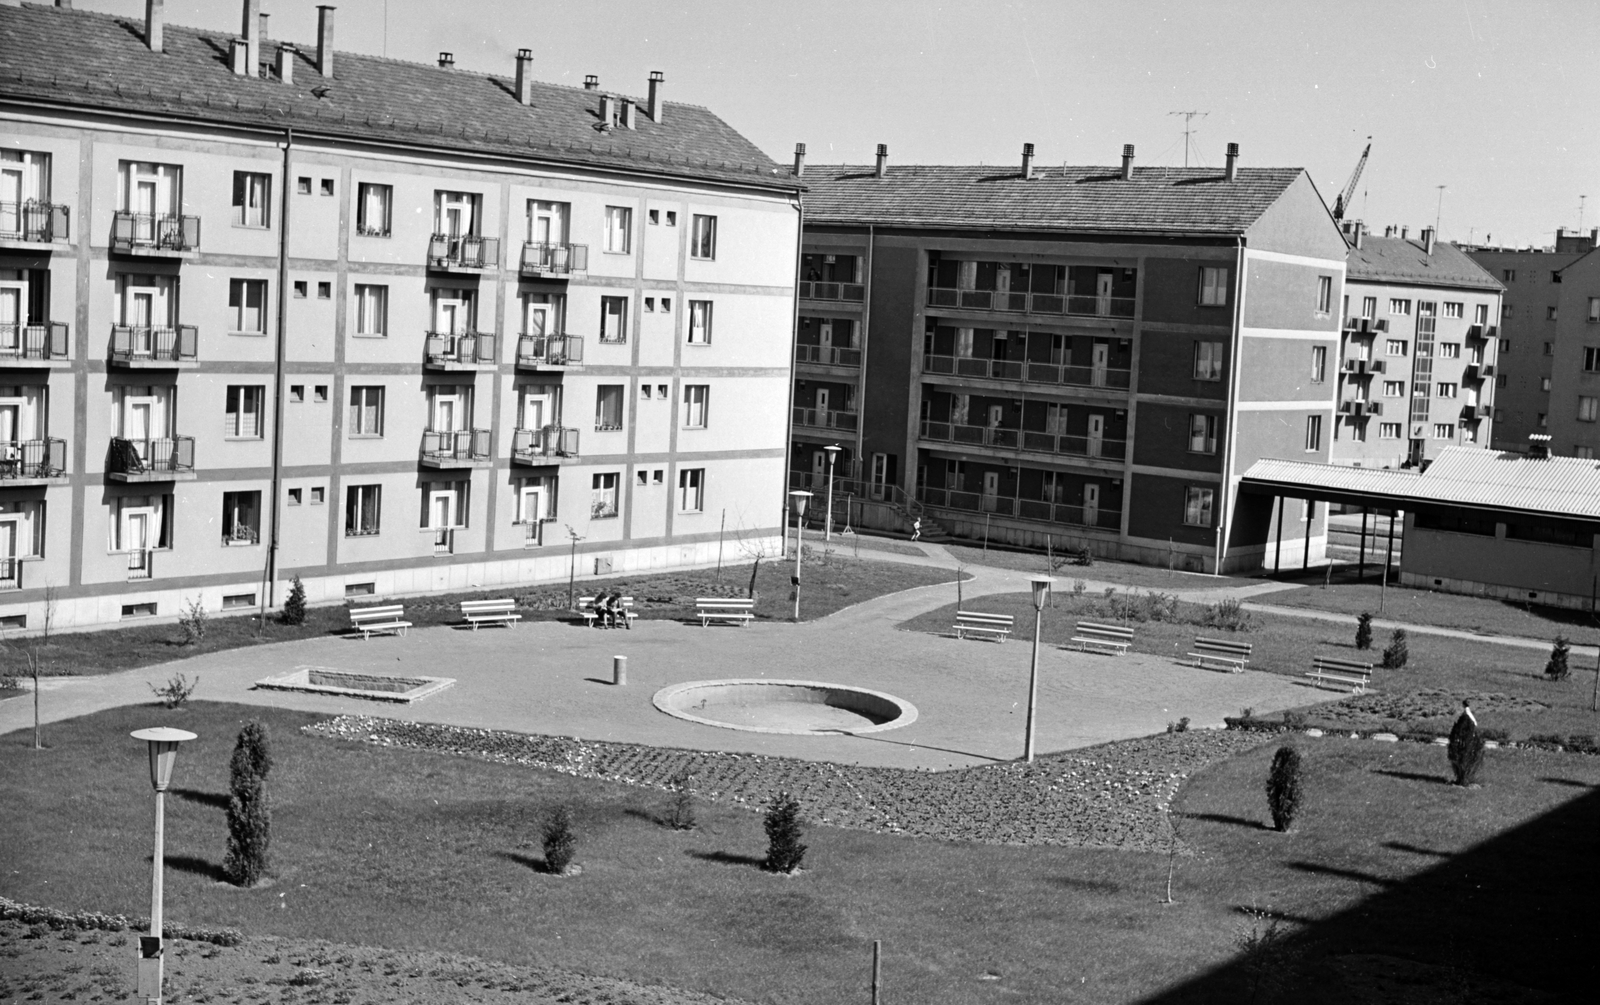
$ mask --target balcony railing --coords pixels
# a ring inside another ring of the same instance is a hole
[[[527,366],[566,366],[582,364],[583,358],[583,338],[578,335],[524,335],[519,338],[517,350],[517,364]]]
[[[812,408],[794,407],[793,412],[793,422],[795,426],[823,429],[835,429],[853,432],[858,428],[859,415],[855,412]]]
[[[16,557],[0,558],[0,591],[20,590],[22,586],[22,572],[24,563]]]
[[[536,429],[519,428],[513,431],[512,448],[512,460],[528,464],[549,464],[560,458],[575,458],[579,456],[579,432],[577,428],[549,425]]]
[[[927,306],[971,311],[1021,313],[1040,315],[1104,317],[1132,319],[1135,311],[1136,298],[972,290],[930,287],[927,296]]]
[[[189,435],[135,440],[119,437],[111,438],[106,470],[113,475],[171,475],[181,473],[192,473],[194,469],[194,438]]]
[[[918,499],[927,506],[974,513],[987,513],[1037,522],[1115,530],[1121,528],[1121,511],[1100,507],[1090,507],[1035,500],[1029,500],[923,486],[918,489]]]
[[[861,367],[862,353],[860,349],[843,347],[801,344],[796,346],[796,364],[813,364],[857,368]]]
[[[829,281],[801,281],[798,285],[799,299],[808,300],[839,301],[859,303],[864,301],[864,285],[860,284]]]
[[[1017,381],[1036,384],[1098,387],[1125,390],[1130,386],[1131,369],[1020,361],[985,359],[974,357],[923,354],[923,371],[927,374],[945,374],[986,379]]]
[[[58,240],[65,241],[69,236],[69,207],[65,205],[31,201],[19,202],[0,202],[0,240],[46,243]]]
[[[1467,404],[1462,407],[1461,417],[1466,420],[1474,420],[1492,417],[1493,409],[1491,405],[1477,405]]]
[[[587,270],[588,249],[586,245],[537,242],[524,242],[520,271],[526,275],[562,276]]]
[[[1126,441],[1078,434],[1064,434],[999,427],[992,427],[923,420],[920,435],[926,440],[1030,452],[1121,461],[1125,457]]]
[[[1495,377],[1497,372],[1495,364],[1469,364],[1464,370],[1464,380],[1482,380]]]
[[[485,461],[490,459],[490,430],[484,429],[453,431],[425,431],[422,436],[421,457],[424,462],[462,462]]]
[[[138,213],[118,210],[114,216],[114,224],[111,244],[112,250],[125,252],[140,250],[178,252],[196,251],[200,242],[200,218],[196,216]]]
[[[128,580],[147,580],[153,578],[153,549],[140,549],[128,552]]]
[[[430,238],[428,253],[428,266],[437,269],[484,269],[498,267],[498,239],[473,236],[452,237],[448,235],[436,234]]]
[[[493,364],[497,362],[496,353],[497,338],[494,334],[473,332],[448,334],[430,332],[427,336],[425,346],[426,361],[432,365],[459,364]]]
[[[173,328],[163,328],[114,324],[112,330],[111,357],[114,362],[133,363],[138,362],[171,363],[191,362],[197,360],[198,328],[192,325],[179,325]]]
[[[66,469],[66,442],[59,438],[41,438],[14,442],[0,442],[0,483],[11,480],[53,478],[63,475]]]
[[[15,360],[43,361],[64,358],[69,354],[69,326],[64,322],[47,322],[33,325],[13,324],[0,324],[0,361]]]
[[[1498,325],[1472,324],[1467,329],[1466,338],[1474,340],[1490,340],[1498,337]]]

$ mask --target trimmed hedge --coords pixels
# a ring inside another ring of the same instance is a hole
[[[130,918],[122,915],[85,911],[69,912],[17,902],[0,896],[0,920],[15,920],[27,924],[43,924],[56,931],[71,929],[111,931],[148,930],[149,917]],[[168,923],[163,926],[163,937],[201,942],[227,947],[242,945],[244,937],[240,931],[230,928],[194,928]]]

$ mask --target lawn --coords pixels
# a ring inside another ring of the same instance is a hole
[[[1590,709],[1595,670],[1575,664],[1566,682],[1550,682],[1543,674],[1547,654],[1541,651],[1463,639],[1416,634],[1409,637],[1409,661],[1403,670],[1374,670],[1373,689],[1392,701],[1381,703],[1376,695],[1352,699],[1331,708],[1323,703],[1337,700],[1337,692],[1308,690],[1307,706],[1318,706],[1316,724],[1346,724],[1348,728],[1397,728],[1446,732],[1462,698],[1471,698],[1484,727],[1505,730],[1513,740],[1543,734],[1600,734],[1600,716]],[[1354,648],[1355,618],[1347,626],[1255,611],[1249,615],[1252,630],[1230,634],[1196,623],[1208,608],[1182,602],[1176,606],[1178,621],[1130,620],[1135,632],[1134,651],[1183,659],[1196,636],[1224,636],[1253,644],[1250,668],[1300,677],[1310,669],[1311,658],[1318,654],[1379,663],[1390,635],[1375,631],[1374,649],[1364,654]],[[1069,644],[1077,620],[1118,621],[1117,601],[1089,594],[1078,596],[1059,590],[1044,614],[1042,642],[1059,645]],[[1034,610],[1028,593],[986,596],[967,605],[980,610],[1014,616],[1020,638],[1031,639]],[[902,629],[948,634],[954,622],[955,604],[904,621]]]
[[[1092,566],[1077,566],[1058,552],[1054,556],[1057,566],[1052,575],[1061,581],[1069,582],[1073,579],[1083,579],[1156,590],[1184,591],[1248,585],[1248,580],[1173,570],[1160,567],[1102,560],[1096,560]],[[1042,552],[1021,551],[990,547],[986,552],[980,547],[952,544],[945,544],[946,549],[963,564],[980,565],[1025,572],[1046,572],[1047,556]]]
[[[167,820],[167,916],[176,924],[238,927],[250,936],[338,942],[319,951],[336,962],[354,944],[408,953],[468,954],[488,962],[594,974],[772,1003],[862,1000],[873,939],[884,940],[887,1000],[925,1003],[1126,1001],[1182,992],[1186,1001],[1243,1001],[1231,978],[1244,906],[1258,905],[1310,923],[1302,969],[1322,991],[1319,966],[1347,966],[1380,935],[1387,951],[1433,964],[1453,947],[1476,963],[1479,978],[1568,993],[1592,977],[1594,957],[1575,946],[1596,883],[1589,868],[1600,759],[1525,751],[1496,753],[1479,791],[1443,786],[1443,754],[1431,747],[1322,739],[1309,747],[1311,805],[1298,832],[1284,837],[1259,828],[1265,749],[1202,770],[1178,797],[1180,834],[1195,853],[1175,858],[1174,905],[1162,904],[1169,860],[1158,854],[1044,845],[1025,847],[920,839],[808,824],[806,870],[798,876],[768,876],[753,865],[765,849],[760,816],[732,805],[700,802],[698,829],[678,832],[660,824],[669,796],[651,789],[485,760],[306,736],[313,714],[201,703],[174,714],[151,708],[118,709],[57,725],[51,750],[36,755],[15,736],[0,738],[0,846],[8,850],[0,894],[20,901],[138,915],[146,902],[150,796],[144,754],[126,730],[166,721],[201,735],[180,754]],[[248,714],[272,727],[275,885],[243,892],[216,881],[225,843],[222,796],[231,737]],[[1551,815],[1564,820],[1581,810],[1575,825],[1538,833],[1537,853],[1469,871],[1402,915],[1340,929],[1340,919],[1372,898],[1442,887],[1429,871],[1510,828]],[[583,875],[561,879],[542,874],[537,827],[556,804],[575,815]],[[422,969],[375,968],[352,1002],[395,1000],[392,981],[433,979]],[[267,989],[224,974],[181,999],[243,1002]],[[260,958],[240,956],[240,967],[260,969]],[[221,968],[231,949],[204,964]],[[1553,924],[1528,924],[1533,910]]]
[[[178,624],[154,624],[95,632],[59,633],[36,643],[46,675],[72,675],[106,673],[151,665],[203,653],[347,632],[349,624],[345,605],[308,608],[305,624],[287,627],[270,615],[264,633],[253,615],[210,618],[203,641],[185,647]],[[817,619],[873,597],[929,584],[952,581],[953,573],[943,569],[859,559],[836,553],[824,559],[820,552],[808,557],[802,576],[802,620]],[[577,584],[576,596],[591,594],[603,585],[635,597],[639,617],[650,619],[687,619],[693,615],[696,596],[746,597],[753,566],[725,566],[719,575],[711,570],[623,576]],[[418,627],[460,623],[459,603],[464,600],[513,596],[525,620],[569,619],[566,584],[411,597],[396,601],[405,605],[407,619]],[[755,584],[758,600],[753,612],[758,619],[789,620],[791,610],[793,564],[774,559],[761,563]],[[22,675],[26,670],[25,651],[35,647],[35,639],[19,639],[0,649],[0,683],[9,674]],[[362,606],[385,600],[363,597]]]

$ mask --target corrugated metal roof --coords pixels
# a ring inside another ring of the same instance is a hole
[[[1452,244],[1436,241],[1432,255],[1426,252],[1420,240],[1378,237],[1368,234],[1363,236],[1361,248],[1350,247],[1347,256],[1347,281],[1392,282],[1425,285],[1432,284],[1500,291],[1505,287],[1469,256]]]

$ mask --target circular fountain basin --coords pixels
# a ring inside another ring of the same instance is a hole
[[[663,688],[653,696],[655,706],[667,714],[698,723],[725,728],[768,733],[815,735],[874,733],[907,725],[917,720],[918,710],[910,703],[889,694],[868,689],[815,681],[756,679],[729,679],[686,682]]]

